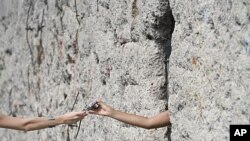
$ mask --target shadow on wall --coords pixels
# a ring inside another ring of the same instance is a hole
[[[169,59],[171,54],[172,48],[171,41],[172,43],[172,36],[175,26],[175,20],[172,13],[172,9],[170,7],[169,2],[167,6],[168,7],[166,11],[161,17],[157,17],[157,23],[158,23],[154,28],[158,35],[160,35],[156,39],[157,44],[159,44],[162,49],[163,49],[165,69],[165,78],[166,80],[164,86],[161,88],[164,95],[163,99],[166,99],[167,103],[166,106],[166,110],[168,110],[169,89],[169,81],[168,77],[169,73]],[[167,130],[165,134],[165,138],[169,141],[171,141],[171,136],[172,126],[171,122],[170,124],[167,128]]]
[[[171,44],[172,34],[174,30],[175,22],[171,9],[169,9],[162,17],[158,17],[157,20],[158,24],[155,28],[156,31],[158,32],[159,36],[156,40],[158,44],[159,44],[163,47],[165,56],[165,59],[168,59],[170,57],[171,51]]]
[[[168,85],[169,63],[169,59],[171,54],[172,48],[171,44],[172,40],[172,35],[174,30],[175,24],[175,20],[172,13],[172,9],[170,8],[169,3],[165,6],[167,6],[165,13],[163,13],[161,17],[156,17],[156,25],[154,25],[154,29],[157,35],[155,38],[156,43],[160,46],[163,52],[164,56],[165,71],[165,75],[166,81],[164,85],[161,89],[163,94],[164,94],[163,97],[159,97],[162,99],[166,99],[168,102]],[[167,109],[168,109],[167,105],[166,108]]]

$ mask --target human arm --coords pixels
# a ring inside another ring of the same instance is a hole
[[[53,120],[51,120],[45,117],[26,118],[12,117],[7,116],[2,114],[0,114],[0,127],[2,128],[6,128],[20,130],[29,131],[33,130],[37,130],[50,127],[50,126],[54,126],[62,124],[71,124],[75,123],[80,120],[84,118],[87,114],[84,112],[71,112],[63,115],[56,116]]]
[[[113,108],[101,101],[97,101],[100,106],[99,108],[90,112],[92,114],[94,114],[106,116],[110,117],[125,123],[140,127],[147,129],[158,128],[166,126],[170,124],[170,119],[169,112],[167,111],[160,113],[157,115],[149,118],[133,114],[126,113],[118,110],[113,109]]]

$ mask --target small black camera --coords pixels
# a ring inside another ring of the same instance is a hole
[[[97,101],[93,101],[95,102],[91,102],[87,107],[87,110],[94,110],[99,108],[99,105]]]

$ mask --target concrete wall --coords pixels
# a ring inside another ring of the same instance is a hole
[[[74,107],[75,111],[85,108],[88,103],[96,99],[100,99],[120,110],[144,116],[152,116],[164,110],[167,103],[166,76],[165,70],[166,42],[170,40],[171,31],[173,27],[173,20],[168,1],[164,0],[151,1],[127,0],[116,1],[106,0],[73,0],[69,1],[63,0],[1,0],[0,40],[0,84],[1,90],[0,97],[1,112],[15,116],[41,116],[56,115],[71,111],[75,98],[77,102]],[[77,139],[73,138],[77,129],[71,129],[66,126],[59,126],[55,128],[25,133],[11,130],[0,129],[1,141],[52,140],[60,140],[115,141],[130,141],[134,140],[143,141],[150,141],[163,140],[166,128],[147,130],[127,125],[112,119],[94,116],[89,116],[84,119]]]
[[[250,85],[250,4],[248,0],[223,0],[219,1],[211,0],[204,1],[194,0],[123,0],[119,1],[103,0],[39,0],[0,0],[0,110],[7,114],[15,116],[45,116],[62,114],[71,110],[75,99],[77,100],[74,110],[81,110],[91,101],[95,99],[101,99],[118,109],[139,115],[152,116],[164,110],[167,104],[171,114],[172,126],[168,132],[171,138],[164,138],[165,128],[146,130],[128,125],[108,118],[89,116],[82,121],[82,127],[77,139],[73,138],[77,130],[63,126],[26,133],[12,130],[0,129],[1,141],[19,140],[17,141],[35,140],[39,141],[50,140],[125,141],[146,141],[181,140],[185,141],[216,140],[229,141],[229,124],[250,124]],[[169,90],[167,89],[166,68],[166,59],[170,52],[170,43],[172,43],[172,53],[170,57]],[[174,29],[172,39],[171,34]]]
[[[213,0],[203,1],[195,0],[191,1],[185,0],[170,0],[170,3],[176,23],[172,41],[173,45],[173,49],[170,61],[170,85],[169,108],[171,112],[172,128],[172,140],[199,141],[210,141],[214,140],[219,141],[229,141],[229,124],[250,124],[250,41],[250,4],[248,0],[240,0],[236,1],[230,0]]]

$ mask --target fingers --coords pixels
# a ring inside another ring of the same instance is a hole
[[[98,102],[98,104],[102,106],[106,104],[102,101],[100,100],[96,101]]]
[[[97,109],[95,109],[87,111],[74,112],[74,115],[78,117],[76,118],[80,117],[78,118],[83,118],[89,114],[101,115],[105,115],[104,111],[105,112],[107,108],[107,106],[103,101],[99,100],[95,101],[99,104],[99,108]]]

